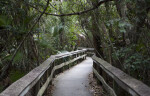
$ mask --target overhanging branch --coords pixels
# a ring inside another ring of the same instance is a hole
[[[80,15],[88,12],[96,9],[102,4],[110,1],[114,1],[112,0],[102,0],[104,1],[100,1],[97,5],[90,9],[85,10],[80,12],[71,13],[65,14],[54,14],[46,12],[43,14],[55,16],[61,16],[59,17],[63,16],[67,16],[76,15]],[[39,12],[41,13],[41,11],[37,8],[31,5],[30,6],[34,8]]]

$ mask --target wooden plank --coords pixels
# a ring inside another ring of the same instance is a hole
[[[102,84],[105,89],[106,89],[107,93],[109,93],[110,96],[117,96],[113,89],[107,84],[101,75],[99,75],[99,74],[95,68],[93,68],[93,72],[98,79],[100,81],[101,81]]]
[[[150,96],[150,87],[149,87],[140,81],[135,79],[132,77],[128,75],[119,69],[114,67],[110,64],[103,60],[95,56],[92,57],[95,62],[96,62],[98,66],[102,68],[103,70],[104,71],[111,77],[116,81],[116,83],[129,93],[134,96]]]

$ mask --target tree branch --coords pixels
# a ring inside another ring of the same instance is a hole
[[[102,0],[104,1],[100,1],[97,5],[90,9],[85,10],[80,12],[73,13],[63,14],[54,14],[45,12],[44,14],[48,15],[57,16],[67,16],[76,15],[80,15],[88,12],[96,9],[99,8],[100,5],[107,2],[111,1],[115,1],[113,0]],[[30,6],[34,8],[39,12],[41,13],[41,11],[37,8],[31,5]]]

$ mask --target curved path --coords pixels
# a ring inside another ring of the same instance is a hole
[[[91,58],[87,57],[87,59],[71,68],[68,70],[60,74],[55,78],[53,84],[54,82],[54,89],[52,93],[52,96],[93,96],[89,89],[88,75],[92,72],[92,66],[93,62]]]

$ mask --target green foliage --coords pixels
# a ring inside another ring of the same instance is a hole
[[[137,53],[135,53],[131,55],[125,60],[125,69],[131,69],[132,71],[137,70],[143,70],[143,69],[145,66],[147,70],[150,70],[150,66],[149,61],[150,63],[150,58],[144,58],[141,54]]]
[[[126,54],[128,54],[133,51],[131,50],[133,49],[129,48],[124,47],[126,48],[121,48],[118,50],[117,50],[113,53],[112,54],[113,59],[116,60],[119,58],[117,57],[121,58],[125,58]]]
[[[127,18],[126,20],[120,19],[113,19],[108,21],[107,21],[106,25],[109,27],[111,26],[109,25],[117,26],[118,27],[120,32],[122,33],[126,33],[126,28],[127,28],[131,29],[133,26],[128,20]]]
[[[26,27],[33,22],[35,18],[36,18],[38,14],[36,13],[37,14],[33,14],[29,16],[24,17],[24,24],[23,22],[24,27]]]
[[[68,33],[67,35],[69,38],[69,45],[75,46],[76,45],[75,41],[77,40],[77,36],[72,32]]]
[[[14,59],[14,62],[18,62],[22,60],[21,59],[23,58],[23,53],[18,51]]]
[[[123,67],[125,67],[123,69],[127,71],[130,75],[140,79],[142,80],[146,77],[143,76],[144,74],[140,72],[150,70],[150,58],[148,56],[144,55],[142,55],[142,54],[138,52],[140,50],[138,49],[137,52],[134,52],[132,51],[138,47],[139,49],[139,46],[136,46],[134,45],[130,47],[123,47],[119,49],[115,52],[112,54],[112,56],[114,60],[119,60],[117,59],[122,60],[122,59],[125,60],[120,63],[123,63]],[[138,74],[137,76],[135,75]]]
[[[53,31],[52,32],[54,37],[58,35],[63,31],[64,31],[64,25],[63,27],[61,23],[59,26],[55,26],[53,27]]]
[[[13,63],[16,63],[22,60],[23,56],[23,53],[21,52],[17,52],[16,56],[14,58]],[[4,61],[10,61],[12,59],[12,55],[8,54],[7,55],[4,59]]]
[[[11,72],[10,79],[13,83],[14,82],[24,76],[26,74],[24,72],[17,70],[12,70]]]
[[[11,22],[10,18],[7,17],[9,16],[4,15],[0,15],[0,26],[3,27],[7,27],[10,23]]]

